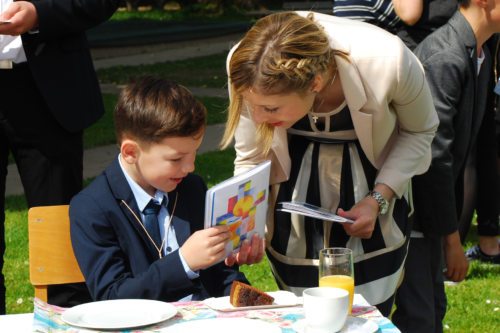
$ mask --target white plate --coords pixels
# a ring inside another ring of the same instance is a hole
[[[276,291],[267,293],[274,298],[274,302],[270,305],[251,306],[241,307],[235,307],[230,304],[229,296],[214,298],[205,299],[204,302],[206,305],[215,310],[226,312],[232,311],[251,310],[259,309],[274,308],[294,306],[301,304],[298,297],[294,293],[287,291]]]
[[[378,331],[379,327],[375,322],[371,320],[358,317],[353,317],[349,316],[346,321],[346,323],[342,329],[342,330],[337,333],[374,333]],[[306,323],[304,319],[303,319],[293,323],[292,327],[296,332],[301,333],[306,333]]]
[[[123,299],[121,300],[112,300],[87,303],[70,308],[63,313],[61,319],[69,325],[86,328],[97,329],[121,329],[145,326],[155,324],[166,320],[174,316],[177,312],[176,308],[171,304],[159,301],[138,299]]]
[[[232,333],[236,332],[241,333],[282,333],[281,329],[278,324],[274,324],[260,320],[239,317],[235,318],[219,318],[195,320],[173,324],[162,328],[160,332],[171,333],[194,333],[207,332],[228,333]]]

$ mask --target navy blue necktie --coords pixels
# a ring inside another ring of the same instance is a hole
[[[159,248],[161,245],[161,239],[158,218],[158,214],[160,210],[161,205],[153,200],[150,201],[143,211],[144,217],[144,224],[147,231],[150,236],[154,241]]]

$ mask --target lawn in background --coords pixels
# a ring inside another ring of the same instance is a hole
[[[223,88],[227,85],[226,66],[227,51],[219,54],[189,59],[144,65],[130,66],[116,66],[97,70],[99,81],[105,83],[124,84],[130,81],[130,79],[141,75],[155,75],[171,79],[185,86],[199,87]]]
[[[500,266],[472,263],[467,280],[455,286],[446,287],[449,305],[448,312],[444,321],[447,332],[468,332],[495,333],[500,325],[500,290],[499,286]],[[22,196],[9,196],[6,202],[6,240],[7,246],[4,270],[6,276],[7,294],[7,313],[15,313],[32,312],[33,290],[29,282],[28,271],[27,226],[27,213],[26,202]],[[233,167],[234,150],[230,149],[222,152],[212,152],[200,155],[196,163],[196,172],[203,176],[208,185],[211,186],[231,176]],[[277,290],[266,260],[259,264],[241,267],[253,285],[266,291]],[[476,227],[474,224],[470,231],[471,235],[476,235]],[[470,236],[469,242],[474,239]]]
[[[214,23],[240,21],[252,21],[252,17],[245,14],[245,11],[235,6],[228,2],[228,5],[216,8],[209,1],[205,4],[192,5],[184,10],[179,6],[174,4],[167,5],[165,10],[155,10],[127,11],[121,8],[114,13],[109,21],[121,22],[119,21],[140,21],[165,22],[169,23],[174,22],[187,22],[191,21],[200,22],[210,22]]]
[[[133,66],[117,66],[97,71],[100,83],[112,83],[122,85],[128,83],[132,79],[139,76],[149,75],[167,78],[188,87],[199,87],[218,88],[225,89],[227,81],[225,71],[225,62],[226,54],[214,55],[170,62],[149,65]],[[103,94],[103,98],[105,107],[105,113],[101,119],[84,132],[84,145],[85,149],[116,143],[114,132],[113,119],[113,112],[118,96],[113,94]],[[228,99],[219,97],[196,96],[206,107],[208,112],[207,119],[207,124],[209,125],[226,122],[226,111],[228,104]]]
[[[84,145],[85,149],[92,148],[115,143],[116,141],[114,132],[113,117],[113,111],[117,100],[117,96],[112,94],[104,94],[103,96],[105,107],[105,113],[101,119],[84,132]],[[229,101],[225,98],[213,97],[196,97],[207,107],[207,121],[208,125],[216,124],[225,122],[226,118],[226,109]]]

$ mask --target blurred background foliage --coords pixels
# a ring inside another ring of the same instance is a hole
[[[242,11],[257,10],[264,7],[267,8],[281,6],[283,1],[241,0],[179,0],[175,1],[167,0],[123,0],[123,8],[130,12],[133,11],[141,11],[153,9],[155,10],[176,11],[182,11],[186,13],[209,15],[221,15],[226,11]]]

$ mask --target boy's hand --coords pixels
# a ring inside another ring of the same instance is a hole
[[[250,242],[246,240],[242,242],[240,249],[236,255],[230,254],[225,260],[226,266],[231,266],[235,264],[235,263],[239,265],[257,263],[261,261],[264,255],[265,243],[264,239],[261,239],[258,234],[254,234]]]
[[[468,269],[468,262],[466,258],[460,241],[460,237],[458,231],[444,237],[444,248],[446,264],[446,275],[448,279],[455,282],[459,282],[465,279]]]
[[[190,236],[182,246],[180,250],[186,262],[189,266],[191,270],[195,271],[207,268],[221,261],[225,256],[225,246],[230,237],[230,234],[228,226],[223,225],[197,231]]]

